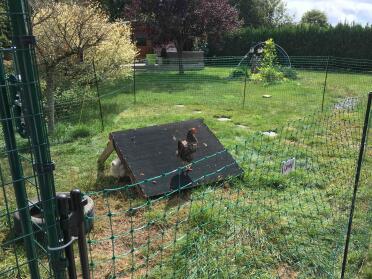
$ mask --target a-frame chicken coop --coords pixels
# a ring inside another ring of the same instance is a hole
[[[195,187],[202,184],[207,184],[233,176],[240,176],[243,172],[234,159],[227,151],[212,132],[201,119],[192,120],[156,126],[110,133],[108,145],[99,158],[98,163],[98,174],[103,176],[104,163],[115,150],[123,165],[127,175],[133,184],[138,184],[137,187],[145,197],[151,197],[165,194],[180,188],[184,189]],[[193,155],[192,162],[185,162],[178,154],[178,148],[179,142],[186,139],[187,132],[193,129],[196,129],[197,145],[196,151]]]

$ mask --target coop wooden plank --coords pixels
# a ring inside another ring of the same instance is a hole
[[[106,147],[102,153],[101,154],[97,162],[98,162],[98,166],[99,168],[103,166],[104,163],[112,153],[114,150],[114,146],[112,140],[109,140]]]
[[[208,127],[204,123],[202,119],[192,120],[162,125],[130,130],[114,132],[109,135],[120,158],[133,175],[133,182],[138,182],[160,175],[186,165],[176,154],[177,148],[177,141],[180,139],[185,139],[187,131],[192,128],[197,128],[198,148],[194,156],[194,161],[219,152],[221,153],[193,166],[193,170],[188,175],[176,173],[139,186],[141,190],[146,197],[158,196],[172,191],[172,189],[192,183],[191,188],[204,183],[210,183],[229,176],[237,176],[242,174],[242,170],[228,152],[220,152],[225,149]],[[210,174],[214,174],[201,181],[200,178]],[[222,171],[214,173],[225,166],[230,166]]]

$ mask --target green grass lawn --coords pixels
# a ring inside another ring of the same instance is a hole
[[[120,80],[101,84],[102,101],[105,129],[100,131],[98,104],[87,102],[81,111],[72,112],[59,120],[52,141],[51,153],[57,167],[55,173],[57,191],[67,191],[77,187],[88,193],[118,186],[114,179],[97,180],[96,163],[98,157],[106,145],[109,132],[197,118],[202,118],[225,146],[229,148],[249,175],[242,181],[233,181],[226,187],[205,187],[195,190],[187,197],[164,198],[132,216],[122,213],[135,204],[145,204],[145,200],[118,191],[106,198],[96,194],[97,214],[96,226],[91,236],[92,240],[101,240],[92,250],[92,256],[97,265],[95,278],[107,278],[115,273],[120,278],[128,277],[128,270],[135,262],[137,276],[148,275],[152,278],[331,278],[338,276],[341,246],[345,226],[356,156],[357,137],[361,128],[362,108],[338,118],[325,121],[314,117],[309,130],[302,120],[288,125],[321,109],[324,78],[324,73],[313,71],[298,71],[299,79],[271,85],[247,82],[244,108],[243,103],[244,79],[229,79],[232,68],[208,67],[200,71],[187,72],[181,76],[176,72],[139,72],[136,78],[136,105],[134,102],[132,81]],[[330,73],[325,98],[325,111],[333,111],[332,106],[347,97],[364,97],[371,88],[372,75],[343,73]],[[356,238],[351,249],[349,278],[368,278],[372,272],[366,267],[365,253],[368,242],[365,231],[368,220],[368,200],[370,193],[364,184],[360,197],[360,215],[356,222]],[[113,222],[114,234],[122,234],[132,226],[140,226],[153,219],[157,223],[133,236],[137,245],[142,247],[137,252],[123,256],[130,246],[130,235],[116,240],[116,253],[123,257],[112,260],[112,241],[105,238],[112,236],[109,221]],[[289,150],[312,161],[303,166],[304,171],[284,179],[276,174],[278,164],[290,154]],[[258,148],[258,139],[249,141],[257,131],[277,131],[280,138]],[[1,256],[0,270],[15,264],[14,252],[10,248]],[[163,266],[159,267],[159,255],[155,252],[183,234],[187,235],[162,253]],[[0,239],[3,243],[9,237],[6,225],[1,228]],[[119,214],[112,220],[107,219],[108,205]],[[5,158],[1,158],[4,177],[9,176]],[[331,155],[325,152],[339,150],[339,142],[344,143],[341,152]],[[24,161],[25,173],[31,173],[30,164]],[[336,130],[349,120],[354,124]],[[36,193],[30,184],[28,190],[30,196]],[[177,220],[187,220],[176,229]],[[220,122],[218,117],[227,117],[230,121]],[[8,197],[13,197],[12,189],[7,188]],[[154,246],[145,246],[149,238]],[[235,154],[235,145],[242,151]],[[20,258],[24,258],[19,244]],[[257,165],[252,169],[252,159]],[[262,97],[271,94],[271,99]],[[348,131],[354,131],[355,135],[350,135]],[[278,154],[274,161],[272,154]],[[282,127],[288,128],[284,134]],[[333,131],[327,135],[323,131]]]

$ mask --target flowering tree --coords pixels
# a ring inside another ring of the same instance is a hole
[[[229,4],[227,0],[148,0],[144,1],[140,0],[132,0],[132,3],[128,6],[126,10],[130,18],[140,22],[149,26],[153,33],[153,38],[155,42],[162,43],[172,41],[176,44],[179,61],[179,72],[183,74],[182,54],[185,43],[188,39],[199,37],[208,37],[213,39],[214,41],[219,39],[223,33],[232,31],[241,25],[241,23],[238,18],[238,11]]]
[[[136,49],[130,39],[131,33],[131,28],[127,25],[121,22],[109,22],[108,16],[95,6],[84,6],[75,4],[57,3],[42,7],[34,12],[33,23],[33,32],[37,40],[37,57],[41,67],[41,72],[46,84],[45,94],[46,98],[48,118],[48,127],[51,133],[54,129],[55,97],[55,89],[59,83],[67,82],[69,77],[66,72],[72,73],[75,79],[87,79],[87,73],[83,68],[91,64],[94,57],[95,59],[98,72],[102,74],[104,73],[111,76],[122,76],[129,73],[130,68],[123,66],[132,62],[136,54]]]

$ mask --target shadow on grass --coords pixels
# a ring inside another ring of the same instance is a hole
[[[231,83],[237,83],[237,81],[229,80],[227,75],[226,77],[217,75],[205,74],[192,72],[188,72],[182,75],[175,73],[163,73],[148,72],[144,73],[139,73],[136,77],[136,89],[142,91],[155,93],[174,92],[181,92],[187,90],[201,90],[205,87],[216,86],[218,89],[218,86],[225,85]]]

